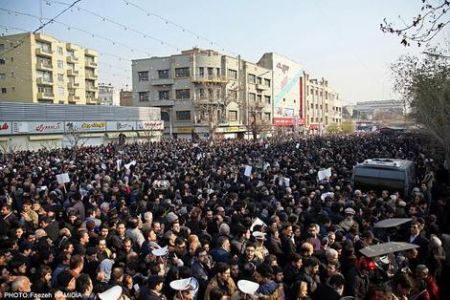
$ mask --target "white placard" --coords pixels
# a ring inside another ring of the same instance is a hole
[[[250,228],[250,231],[253,231],[253,228],[258,225],[267,226],[266,223],[263,222],[260,218],[256,217]]]
[[[285,187],[289,187],[290,185],[290,178],[285,177],[284,176],[283,181]]]
[[[332,192],[329,192],[325,193],[320,196],[322,201],[325,201],[325,198],[329,197],[334,198],[334,193]]]
[[[244,175],[248,177],[252,176],[251,175],[252,170],[252,166],[246,165],[245,168]]]
[[[120,171],[120,169],[122,161],[121,159],[120,159],[116,161],[117,169],[117,171]]]
[[[67,173],[64,173],[56,175],[57,181],[60,184],[64,184],[70,182],[69,174]]]
[[[326,179],[327,177],[331,177],[331,168],[326,168],[328,169],[320,170],[318,173],[318,177],[319,181]]]
[[[124,166],[126,169],[130,169],[131,166],[135,166],[136,165],[136,161],[134,160],[129,163],[124,165]]]
[[[300,143],[297,143],[296,145],[296,149],[299,149],[300,145]]]
[[[105,163],[102,163],[101,166],[102,169],[105,170],[107,169],[107,167]]]

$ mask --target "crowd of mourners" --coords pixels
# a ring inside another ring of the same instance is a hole
[[[203,299],[207,300],[246,299],[355,299],[450,299],[450,208],[447,171],[441,153],[426,138],[410,135],[387,136],[371,134],[361,135],[304,138],[291,135],[264,140],[197,141],[168,140],[149,144],[112,144],[96,147],[3,153],[0,157],[0,299],[56,299]],[[358,190],[352,188],[351,179],[353,165],[374,157],[407,159],[415,162],[417,184],[408,196],[397,190]],[[374,259],[366,258],[359,250],[388,239],[412,243],[420,247]],[[372,225],[387,218],[409,218],[413,220],[391,230],[378,232]],[[331,176],[318,181],[318,170],[331,168]]]

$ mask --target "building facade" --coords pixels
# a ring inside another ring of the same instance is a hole
[[[364,101],[358,102],[354,105],[352,113],[352,118],[362,120],[384,119],[396,117],[403,117],[406,112],[406,106],[404,101],[400,100],[377,100],[375,101]]]
[[[338,126],[342,124],[342,105],[338,95],[329,85],[328,81],[322,78],[321,80],[311,78],[310,75],[304,72],[302,80],[304,98],[305,100],[305,126],[312,134],[321,134],[326,132],[326,128],[331,125],[336,125]]]
[[[19,34],[0,37],[0,101],[66,104],[79,104],[98,105],[98,55],[96,51],[83,48],[77,45],[60,41],[48,35],[28,33]]]
[[[99,103],[100,105],[111,106],[115,106],[119,105],[120,101],[120,98],[119,91],[116,89],[110,84],[106,84],[100,83],[98,87],[99,89]]]
[[[288,128],[294,130],[299,126],[303,125],[304,121],[304,114],[302,87],[301,83],[302,81],[303,69],[301,65],[276,53],[265,53],[257,64],[273,71],[273,83],[272,87],[273,99],[273,125],[277,127]]]
[[[84,146],[96,146],[118,141],[122,138],[124,142],[141,142],[156,141],[160,139],[164,125],[160,118],[160,109],[156,108],[107,106],[102,106],[43,104],[4,102],[0,102],[0,153],[12,151],[27,150],[35,150],[43,148],[54,148]]]
[[[272,95],[271,88],[273,72],[269,69],[245,61],[237,57],[228,56],[212,50],[204,50],[196,48],[166,57],[156,57],[133,60],[132,67],[133,89],[133,106],[152,106],[161,107],[161,115],[166,124],[165,133],[188,139],[194,131],[202,137],[213,135],[219,138],[234,138],[256,129],[262,131],[264,127],[272,123]]]
[[[119,94],[120,100],[120,106],[133,106],[133,95],[132,91],[129,91],[121,90]]]

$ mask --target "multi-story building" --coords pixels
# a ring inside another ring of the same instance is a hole
[[[303,69],[301,65],[287,58],[275,53],[265,53],[259,61],[258,64],[273,71],[273,82],[272,86],[273,100],[273,125],[279,128],[289,128],[293,130],[298,126],[303,125],[304,119],[304,113],[302,87],[301,83],[302,81]]]
[[[400,100],[377,100],[375,101],[365,101],[357,102],[353,108],[352,117],[356,119],[368,120],[377,119],[381,119],[389,117],[403,117],[406,112],[406,106],[404,101]]]
[[[328,81],[322,78],[321,80],[310,78],[309,74],[303,72],[303,80],[305,105],[305,122],[306,128],[310,130],[313,133],[324,133],[328,125],[341,125],[342,121],[342,105],[338,94],[329,86]]]
[[[133,106],[133,100],[132,91],[128,91],[122,90],[120,92],[120,106]]]
[[[242,60],[238,57],[224,55],[212,50],[203,50],[195,48],[167,57],[156,57],[133,60],[132,67],[133,89],[133,106],[156,106],[162,108],[161,116],[167,126],[165,130],[165,134],[174,134],[180,137],[189,137],[194,132],[205,137],[213,134],[219,137],[229,138],[243,136],[245,132],[250,132],[257,128],[261,131],[263,127],[272,122],[272,70]]]
[[[120,99],[119,91],[116,89],[110,84],[106,84],[100,83],[98,87],[99,89],[99,103],[100,105],[111,106],[115,106],[119,105]]]
[[[77,45],[60,41],[48,35],[28,33],[0,36],[0,101],[7,101],[41,103],[74,104],[98,104],[98,68],[97,64],[98,56],[96,51],[83,48]]]

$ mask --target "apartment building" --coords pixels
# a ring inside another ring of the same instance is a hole
[[[132,91],[126,91],[122,89],[119,94],[120,96],[120,106],[133,106],[133,100]]]
[[[319,80],[310,77],[310,75],[304,72],[302,80],[305,102],[305,126],[313,133],[318,133],[320,134],[326,132],[326,127],[332,124],[340,125],[342,122],[342,105],[338,94],[329,85],[328,81],[323,78]]]
[[[303,125],[304,120],[303,111],[303,106],[301,88],[303,69],[301,65],[281,55],[274,53],[265,53],[258,62],[259,65],[272,70],[273,72],[273,82],[272,86],[273,98],[273,125],[276,127],[285,129],[294,130],[299,126]]]
[[[99,103],[100,105],[111,106],[115,106],[119,105],[120,101],[120,98],[119,91],[116,89],[110,84],[101,83],[98,85],[99,95]]]
[[[243,60],[239,57],[231,57],[212,50],[193,48],[172,56],[137,59],[132,62],[133,106],[152,106],[161,107],[161,117],[166,123],[165,133],[179,137],[190,137],[194,131],[202,137],[207,137],[212,134],[219,138],[232,138],[241,136],[250,131],[250,127],[260,126],[272,123],[272,94],[271,90],[272,74],[271,70]]]
[[[83,48],[77,45],[60,41],[48,35],[42,34],[24,33],[0,37],[0,101],[66,104],[83,104],[94,105],[98,104],[98,55],[96,51]]]

